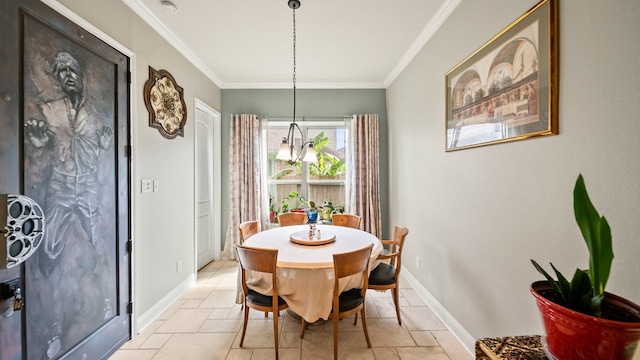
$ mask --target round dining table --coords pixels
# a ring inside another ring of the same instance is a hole
[[[376,236],[364,231],[347,227],[317,224],[316,229],[320,231],[319,243],[328,242],[317,246],[313,240],[308,240],[309,225],[301,225],[278,227],[259,232],[246,240],[243,245],[256,248],[278,249],[277,278],[278,293],[287,303],[290,309],[310,323],[323,319],[327,320],[331,312],[334,285],[333,254],[348,252],[364,248],[373,243],[370,264],[370,270],[377,266],[377,258],[383,249],[382,243]],[[248,272],[248,285],[251,289],[266,294],[272,294],[271,277],[266,273]],[[340,292],[362,286],[362,275],[355,275],[340,280]]]

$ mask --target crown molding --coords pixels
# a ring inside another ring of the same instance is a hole
[[[409,64],[435,33],[462,1],[463,0],[448,0],[443,3],[434,16],[425,27],[420,34],[405,53],[383,82],[385,88],[391,84]]]
[[[384,89],[385,87],[383,83],[379,82],[368,82],[364,83],[296,83],[296,88],[299,89]],[[222,89],[292,89],[292,84],[289,82],[261,82],[256,83],[224,83]]]
[[[222,80],[199,58],[165,25],[139,0],[121,0],[129,7],[144,21],[156,31],[161,36],[209,79],[220,88],[222,88],[223,84]]]

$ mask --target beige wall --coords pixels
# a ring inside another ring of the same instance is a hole
[[[402,263],[435,306],[451,317],[449,325],[459,325],[458,335],[470,347],[474,338],[543,333],[533,298],[528,289],[531,282],[543,278],[531,267],[530,258],[546,264],[551,261],[570,277],[577,266],[585,269],[588,265],[587,251],[573,217],[572,190],[578,174],[582,173],[596,208],[607,217],[613,231],[615,258],[608,290],[640,303],[640,264],[640,222],[637,217],[640,206],[640,140],[640,119],[637,108],[640,97],[640,47],[639,2],[635,0],[597,1],[562,0],[560,4],[560,72],[559,135],[446,153],[444,149],[445,109],[445,73],[538,1],[488,0],[484,1],[462,1],[455,11],[396,80],[387,88],[387,99],[390,159],[390,224],[405,224],[410,230]],[[422,157],[416,167],[416,144],[420,144]],[[416,256],[421,258],[421,268],[416,267]]]
[[[195,96],[219,112],[220,108],[220,89],[209,80],[121,1],[87,0],[63,0],[59,2],[135,54],[135,66],[131,69],[133,77],[133,106],[131,123],[133,152],[132,185],[132,198],[134,207],[132,213],[135,268],[135,287],[134,312],[138,323],[148,321],[172,301],[171,297],[180,295],[175,291],[185,287],[194,280],[194,135]],[[183,88],[188,115],[184,136],[169,140],[162,137],[156,129],[148,127],[148,115],[143,98],[143,85],[148,78],[148,67],[168,70]],[[160,192],[141,194],[140,189],[140,179],[154,179],[160,181]],[[176,261],[182,262],[182,272],[176,273]]]

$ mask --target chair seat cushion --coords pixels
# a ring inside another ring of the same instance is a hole
[[[381,263],[373,270],[372,270],[369,276],[369,285],[391,285],[395,283],[394,275],[396,271],[396,268],[386,263]]]
[[[267,296],[250,289],[246,297],[246,301],[257,305],[264,306],[272,306],[272,296]],[[280,297],[278,297],[278,306],[284,305],[286,302]]]
[[[352,289],[339,294],[339,312],[347,311],[356,307],[363,303],[364,299],[361,295],[361,289]]]

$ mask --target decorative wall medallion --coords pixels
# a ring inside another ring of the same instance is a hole
[[[187,112],[183,92],[183,88],[178,85],[172,75],[167,70],[156,70],[149,66],[149,78],[145,84],[144,89],[144,96],[145,104],[149,112],[149,126],[158,129],[161,135],[168,139],[172,139],[178,136],[184,136],[184,128],[187,118]]]

